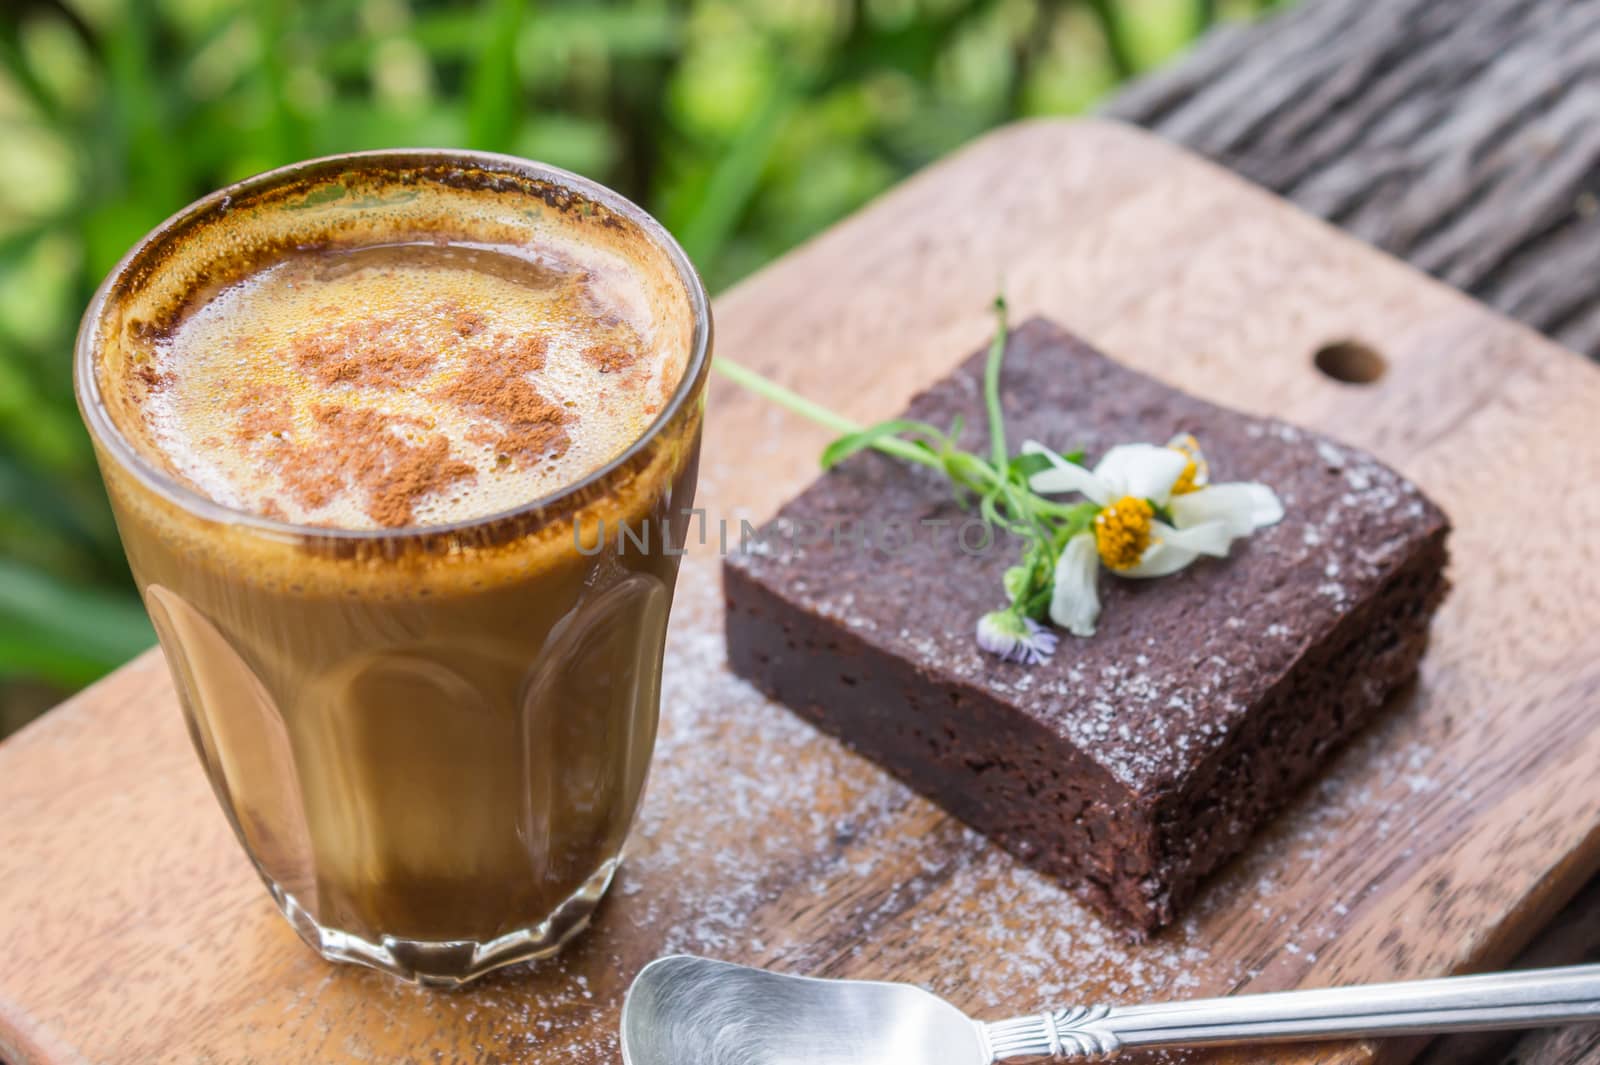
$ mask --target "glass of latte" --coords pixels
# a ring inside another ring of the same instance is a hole
[[[76,349],[76,388],[133,573],[160,638],[192,739],[224,812],[284,916],[319,953],[431,984],[456,985],[499,966],[552,953],[584,926],[610,881],[641,796],[655,739],[664,635],[694,491],[711,329],[706,293],[680,248],[642,209],[586,179],[519,159],[462,152],[395,151],[326,158],[263,174],[193,203],[138,243],[100,288],[85,316]]]

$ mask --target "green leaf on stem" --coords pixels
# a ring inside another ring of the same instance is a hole
[[[888,437],[901,437],[905,434],[917,434],[942,447],[946,441],[944,434],[932,425],[920,421],[905,419],[895,419],[882,422],[856,432],[849,433],[835,440],[824,449],[821,456],[822,469],[830,469],[848,457],[864,449],[870,448]],[[907,442],[927,450],[931,456],[938,450],[924,441],[913,439]]]

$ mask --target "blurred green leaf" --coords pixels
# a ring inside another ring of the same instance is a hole
[[[58,116],[58,105],[56,100],[34,68],[25,58],[21,37],[22,23],[3,18],[0,22],[0,65],[10,77],[14,85],[24,93],[42,117],[53,119]]]
[[[26,674],[69,686],[85,683],[137,654],[154,643],[154,633],[136,597],[90,588],[72,587],[39,572],[0,559],[0,671]]]
[[[517,155],[542,161],[578,172],[587,173],[603,172],[612,166],[617,149],[610,127],[602,121],[559,115],[536,116],[524,123],[512,147]]]
[[[189,186],[183,166],[184,152],[174,151],[170,139],[170,110],[163,85],[155,70],[155,32],[160,23],[152,0],[129,0],[115,29],[100,39],[106,54],[111,83],[110,98],[117,121],[116,127],[129,164],[128,174],[143,206],[159,218],[181,206]]]
[[[1136,5],[1124,5],[1122,23],[1127,45],[1137,70],[1147,70],[1162,64],[1186,47],[1188,41],[1217,15],[1215,3],[1199,2],[1197,11],[1197,0],[1144,0]]]
[[[540,65],[570,61],[575,49],[588,48],[616,58],[628,58],[669,53],[681,43],[682,26],[678,14],[669,8],[656,8],[641,4],[625,8],[585,5],[544,8],[524,26],[519,46],[524,63]]]
[[[108,513],[100,503],[98,495],[86,499],[74,484],[65,485],[13,457],[0,454],[0,513],[24,515],[35,533],[82,550],[91,551],[99,544],[104,544],[114,532]]]
[[[1138,64],[1130,35],[1127,28],[1123,5],[1113,0],[1085,0],[1086,5],[1098,22],[1112,66],[1119,78],[1130,78],[1138,69]]]
[[[72,413],[46,401],[40,390],[19,361],[14,359],[0,360],[0,436],[15,453],[45,469],[62,470],[74,465],[79,455],[80,430]]]
[[[340,151],[400,147],[461,144],[466,136],[464,116],[454,111],[429,111],[416,115],[376,112],[349,101],[340,100],[332,103],[324,110],[315,151],[324,154]]]
[[[271,165],[280,165],[303,157],[306,153],[308,138],[305,126],[298,114],[291,92],[291,72],[287,61],[288,11],[291,0],[257,0],[256,13],[258,38],[261,43],[260,64],[269,111],[266,146]]]
[[[776,88],[750,118],[711,172],[698,203],[673,230],[691,259],[700,262],[713,261],[751,201],[766,163],[786,122],[798,104],[797,94],[786,83]]]
[[[165,217],[161,208],[145,200],[121,196],[109,196],[97,204],[86,206],[80,220],[91,278],[103,278],[129,249],[151,228]]]
[[[57,13],[21,22],[17,37],[23,56],[48,102],[39,100],[40,113],[55,123],[63,121],[69,113],[78,111],[91,100],[96,88],[96,72],[93,58],[88,52],[81,28],[69,18]]]
[[[520,109],[521,88],[517,72],[516,55],[517,43],[527,0],[490,0],[488,16],[480,27],[480,48],[473,68],[468,105],[468,144],[473,148],[503,152],[510,150]]]

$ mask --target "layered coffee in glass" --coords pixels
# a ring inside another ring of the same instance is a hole
[[[573,175],[512,158],[455,152],[378,152],[318,160],[255,177],[191,205],[139,243],[101,288],[85,317],[77,352],[77,388],[136,582],[156,627],[195,746],[225,813],[284,915],[322,955],[445,985],[554,950],[584,925],[611,879],[643,790],[655,736],[664,637],[695,481],[711,327],[704,291],[681,251],[656,222],[618,195]]]

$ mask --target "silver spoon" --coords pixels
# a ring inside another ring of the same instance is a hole
[[[642,970],[630,988],[622,1010],[621,1036],[624,1065],[984,1065],[1021,1058],[1076,1060],[1111,1056],[1126,1048],[1270,1042],[1538,1026],[1600,1018],[1600,964],[1410,982],[1251,995],[1153,1005],[1072,1007],[993,1023],[975,1021],[939,997],[911,985],[797,977],[682,954],[653,961]]]

